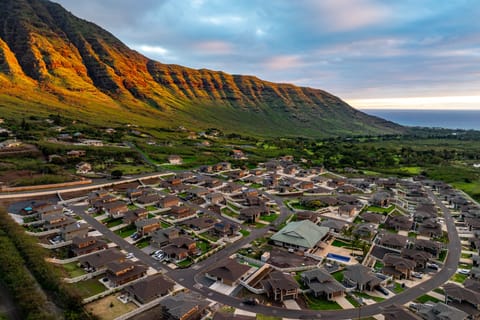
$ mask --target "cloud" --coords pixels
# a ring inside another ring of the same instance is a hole
[[[289,55],[285,55],[281,56],[276,56],[268,59],[264,64],[265,67],[270,70],[284,70],[288,69],[297,68],[303,65],[304,63],[300,57],[299,56]]]
[[[311,7],[316,15],[318,15],[318,19],[329,31],[341,32],[350,31],[369,26],[379,24],[385,21],[391,14],[387,7],[373,1],[365,0],[323,0],[319,1],[315,0],[308,0],[307,5]]]
[[[194,48],[199,51],[203,54],[217,54],[222,55],[229,54],[233,52],[233,47],[230,43],[223,41],[207,41],[203,42],[195,43]]]

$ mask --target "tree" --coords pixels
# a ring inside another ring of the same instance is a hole
[[[113,170],[111,173],[112,180],[113,179],[119,179],[123,176],[123,172],[120,170]]]

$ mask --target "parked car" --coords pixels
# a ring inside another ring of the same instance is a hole
[[[468,275],[470,274],[470,270],[468,269],[459,269],[456,271],[460,274],[464,275]]]
[[[128,253],[126,256],[127,259],[133,259],[135,257],[133,253]]]
[[[423,274],[420,272],[413,272],[412,271],[411,276],[418,279],[422,279],[423,278]]]
[[[163,250],[157,250],[151,253],[152,256],[156,256],[162,254],[163,252]]]
[[[437,264],[433,263],[427,263],[426,266],[431,269],[435,270],[439,270],[439,266]]]
[[[248,298],[243,301],[243,302],[245,305],[249,305],[253,306],[258,304],[259,303],[258,299],[254,298]]]
[[[389,294],[388,290],[380,286],[379,286],[375,288],[377,289],[376,290],[382,293],[383,295],[388,296]]]

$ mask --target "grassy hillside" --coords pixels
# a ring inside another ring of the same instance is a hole
[[[108,32],[93,24],[73,16],[59,5],[46,0],[5,0],[0,3],[0,65],[0,112],[7,117],[16,117],[25,114],[40,114],[61,113],[72,118],[88,121],[100,125],[134,123],[148,128],[185,126],[194,129],[202,129],[214,126],[228,132],[248,133],[265,136],[300,136],[321,137],[328,136],[402,133],[404,129],[400,126],[365,114],[354,109],[338,98],[321,90],[267,82],[252,76],[233,75],[203,69],[197,70],[176,65],[168,65],[153,61],[130,49]]]

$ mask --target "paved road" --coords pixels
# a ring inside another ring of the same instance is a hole
[[[255,236],[260,236],[264,230],[258,231],[225,250],[201,263],[200,269],[194,274],[189,270],[180,270],[172,271],[168,273],[171,277],[184,286],[192,290],[200,293],[212,300],[219,302],[223,304],[253,312],[267,315],[301,319],[329,319],[336,320],[352,318],[365,317],[381,314],[386,307],[392,304],[396,304],[403,305],[432,290],[441,286],[454,275],[460,258],[461,246],[457,231],[449,210],[429,191],[429,195],[441,209],[444,215],[449,237],[448,254],[443,268],[430,279],[395,296],[383,302],[354,309],[321,311],[307,310],[292,310],[275,307],[270,307],[262,305],[250,306],[244,305],[240,299],[222,294],[212,290],[200,284],[198,280],[202,277],[205,270],[211,265],[232,253],[246,243],[250,242]]]
[[[150,256],[134,245],[131,244],[121,237],[116,234],[100,222],[90,215],[84,212],[88,206],[69,206],[74,212],[107,238],[111,241],[115,243],[118,247],[130,253],[132,253],[140,260],[144,263],[158,271],[166,272],[171,269],[164,265],[160,262],[155,260]]]

